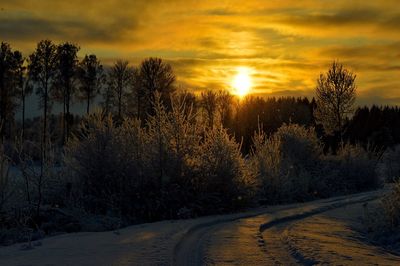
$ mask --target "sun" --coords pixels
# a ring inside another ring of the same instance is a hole
[[[249,69],[244,67],[241,67],[237,69],[237,73],[232,81],[232,86],[234,90],[233,93],[239,96],[239,97],[243,97],[247,95],[250,92],[251,88],[251,78]]]

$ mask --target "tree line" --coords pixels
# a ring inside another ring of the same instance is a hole
[[[79,123],[80,118],[71,115],[71,105],[78,101],[86,104],[86,114],[90,114],[94,100],[101,98],[100,105],[106,113],[112,113],[120,123],[125,117],[135,117],[143,121],[153,114],[153,98],[156,91],[160,93],[164,105],[170,109],[172,95],[176,93],[175,76],[171,65],[158,58],[147,58],[137,66],[131,66],[128,61],[118,60],[106,70],[95,54],[87,54],[78,59],[80,48],[77,44],[66,42],[56,44],[49,40],[43,40],[38,43],[34,52],[25,58],[20,51],[13,50],[8,43],[1,42],[0,62],[0,139],[20,134],[24,139],[26,132],[26,124],[25,113],[27,97],[35,91],[40,100],[39,107],[44,111],[40,122],[42,135],[40,140],[37,135],[35,140],[45,145],[50,140],[65,144],[70,136],[72,128]],[[248,96],[241,100],[226,91],[209,90],[198,95],[185,91],[180,91],[178,97],[184,97],[196,112],[201,112],[209,126],[221,123],[242,145],[242,151],[247,154],[250,150],[253,132],[260,127],[268,134],[273,134],[284,122],[316,127],[319,137],[323,139],[326,149],[336,149],[341,142],[361,143],[365,146],[369,143],[381,147],[386,147],[398,143],[399,111],[398,107],[362,107],[354,108],[356,93],[355,75],[338,62],[334,62],[328,71],[317,79],[315,99],[289,97],[267,98]],[[51,117],[50,123],[57,124],[49,130],[49,117],[52,105],[56,102],[63,105],[63,114],[58,124],[54,122],[57,117]],[[19,130],[13,130],[15,114],[19,107],[22,115]],[[51,132],[55,131],[54,127],[59,127],[57,139],[51,139]],[[29,128],[36,127],[31,120],[28,122]],[[367,130],[358,130],[362,126]]]
[[[93,54],[86,55],[78,61],[79,46],[73,43],[65,42],[58,45],[49,40],[43,40],[38,43],[34,52],[25,58],[20,51],[13,51],[8,43],[2,42],[0,54],[0,86],[1,100],[0,119],[3,125],[0,135],[2,140],[6,135],[6,129],[10,127],[18,105],[22,112],[22,135],[24,134],[25,112],[26,97],[35,90],[40,99],[39,105],[43,112],[43,135],[47,130],[46,121],[54,101],[63,104],[63,131],[62,142],[65,143],[69,136],[73,117],[71,113],[71,106],[73,102],[77,101],[86,103],[86,114],[90,112],[91,105],[96,97],[102,95],[101,105],[106,112],[114,113],[121,119],[126,114],[134,115],[143,119],[147,113],[151,113],[151,99],[155,91],[160,92],[164,101],[168,102],[171,94],[175,89],[173,85],[175,76],[170,65],[157,58],[149,58],[143,61],[138,67],[130,66],[128,61],[119,60],[106,72],[98,57]]]

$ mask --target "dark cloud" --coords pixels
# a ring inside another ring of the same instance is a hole
[[[395,42],[384,44],[375,44],[357,45],[337,46],[329,47],[321,49],[320,54],[321,56],[326,55],[337,58],[354,59],[352,58],[365,59],[365,58],[369,59],[373,57],[377,59],[380,58],[388,58],[393,59],[393,56],[397,56],[399,52],[400,42]]]
[[[238,13],[231,10],[219,8],[217,9],[212,9],[204,11],[203,14],[207,15],[218,16],[228,16],[237,15]]]
[[[308,13],[304,14],[304,9],[303,14],[299,15],[294,15],[281,19],[284,21],[292,24],[299,25],[314,26],[321,27],[326,26],[330,26],[347,25],[364,23],[373,22],[382,15],[379,10],[371,9],[363,8],[365,9],[342,10],[332,14],[316,14]]]
[[[272,20],[282,23],[297,27],[316,28],[323,32],[324,28],[341,27],[350,27],[354,26],[363,28],[367,26],[373,26],[380,30],[388,30],[400,32],[400,13],[390,12],[376,8],[366,8],[352,8],[342,9],[335,11],[328,10],[326,11],[314,12],[311,10],[299,10],[291,14],[282,14],[281,16],[277,15],[273,16]],[[357,34],[357,28],[348,28],[348,30],[355,30],[354,34]]]
[[[64,20],[46,19],[31,17],[14,18],[0,17],[0,31],[5,39],[9,40],[36,41],[39,39],[48,38],[53,38],[59,40],[66,40],[90,42],[108,42],[125,41],[129,40],[129,37],[124,35],[124,32],[127,28],[132,29],[137,27],[137,23],[133,19],[128,22],[124,20],[115,21],[107,25],[102,25],[95,22],[80,20],[72,20],[68,19]]]
[[[396,31],[400,33],[400,14],[397,14],[393,16],[386,19],[381,23],[383,27],[387,27],[395,29]]]

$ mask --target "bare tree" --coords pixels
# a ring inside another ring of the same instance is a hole
[[[136,117],[140,119],[143,115],[143,111],[142,110],[145,105],[144,103],[146,100],[146,96],[147,98],[146,92],[142,86],[140,76],[140,71],[138,68],[134,67],[132,70],[132,84],[131,88],[132,90],[130,94],[131,94],[130,101],[132,102],[131,106],[134,107],[130,109],[135,109],[137,110],[132,110],[132,113],[135,113]]]
[[[318,123],[323,125],[324,129],[327,134],[332,134],[336,132],[340,133],[341,138],[343,135],[343,129],[346,118],[347,119],[348,115],[352,113],[356,97],[356,87],[355,80],[356,76],[350,71],[343,67],[343,65],[334,61],[331,67],[326,74],[321,74],[317,81],[316,96],[316,100],[317,106],[315,110],[315,116]]]
[[[156,92],[160,93],[161,99],[164,104],[170,109],[170,98],[171,94],[175,91],[174,83],[176,79],[172,68],[169,64],[164,62],[159,58],[148,58],[141,63],[140,68],[140,84],[137,88],[140,90],[138,95],[144,99],[143,104],[143,109],[146,111],[142,111],[142,116],[147,113],[151,114],[153,110],[152,105],[153,100],[154,102],[154,93]]]
[[[52,90],[60,97],[56,97],[57,100],[63,103],[63,129],[62,140],[64,144],[67,141],[69,136],[70,127],[72,123],[72,116],[70,113],[70,106],[72,102],[72,98],[75,92],[75,83],[78,63],[77,54],[80,48],[77,45],[67,42],[57,46],[57,76],[54,83],[55,87],[55,90]]]
[[[175,92],[172,98],[173,100],[172,104],[173,103],[174,105],[174,101],[176,102],[175,104],[183,105],[185,109],[184,111],[183,109],[183,113],[188,113],[188,114],[192,113],[197,115],[199,107],[199,103],[196,95],[192,92],[186,91],[187,90],[183,90],[176,93]],[[171,109],[174,110],[174,108]],[[174,107],[173,105],[171,106]]]
[[[48,148],[47,137],[47,117],[49,110],[51,85],[54,81],[57,74],[57,47],[49,40],[43,40],[38,43],[36,50],[30,55],[29,73],[34,81],[37,83],[37,93],[40,97],[41,105],[43,108],[43,126],[41,148],[41,165],[38,190],[38,197],[39,197],[36,211],[36,215],[39,216],[39,212],[42,199],[41,185],[44,177],[44,172],[46,167],[45,162],[47,161],[46,152]]]
[[[127,93],[128,93],[128,89],[131,85],[132,77],[132,69],[130,69],[128,61],[124,61],[118,60],[111,69],[109,75],[109,87],[113,92],[115,97],[116,103],[118,110],[118,118],[121,119],[123,110],[125,104],[124,100]]]
[[[101,91],[102,100],[101,105],[105,113],[108,114],[112,113],[114,109],[115,96],[114,93],[113,82],[110,81],[110,79],[106,79],[106,84]]]
[[[90,111],[90,104],[100,91],[101,84],[104,82],[105,78],[103,71],[103,67],[100,62],[94,54],[86,55],[79,64],[78,73],[78,77],[80,82],[80,86],[79,90],[81,99],[86,101],[86,111],[88,115]]]
[[[16,56],[15,58],[17,61],[16,80],[17,98],[19,98],[22,117],[22,124],[21,135],[22,139],[24,139],[25,129],[25,117],[26,101],[26,97],[32,93],[33,91],[32,81],[28,72],[28,69],[26,65],[27,60],[23,57],[21,53],[17,54],[16,52]]]
[[[208,123],[208,125],[211,129],[214,126],[215,118],[216,113],[218,105],[217,93],[214,92],[210,90],[201,93],[201,100],[200,98],[201,105],[206,115]]]
[[[217,96],[218,106],[218,111],[220,119],[221,122],[223,126],[227,127],[232,115],[233,95],[228,92],[229,91],[223,90],[225,91],[220,91]]]
[[[0,123],[2,126],[0,129],[0,142],[2,142],[5,134],[5,130],[8,125],[9,127],[9,122],[13,117],[13,112],[16,106],[14,97],[16,92],[15,88],[16,82],[15,83],[16,77],[15,73],[18,66],[19,61],[15,59],[21,54],[18,51],[12,52],[10,45],[8,43],[2,42],[0,46]]]

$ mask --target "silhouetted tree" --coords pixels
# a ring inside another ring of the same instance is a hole
[[[132,102],[128,105],[130,105],[133,113],[135,114],[137,118],[144,118],[145,112],[143,109],[146,105],[147,96],[145,90],[142,86],[141,80],[140,77],[140,71],[138,68],[134,67],[132,69],[132,80],[130,96],[132,96],[128,99]]]
[[[44,163],[47,158],[46,151],[48,147],[47,142],[47,118],[49,110],[51,86],[57,74],[57,47],[49,40],[42,40],[37,44],[37,48],[30,56],[29,74],[31,75],[33,81],[37,82],[37,93],[40,97],[40,103],[43,108],[43,126],[41,148],[41,163],[40,176],[38,182],[38,201],[36,215],[39,216],[39,212],[42,199],[42,186],[44,171]]]
[[[103,71],[103,67],[100,62],[94,54],[86,55],[79,64],[78,73],[80,84],[80,98],[86,101],[86,111],[88,115],[90,111],[90,104],[100,91],[100,88],[105,79]]]
[[[2,41],[0,48],[0,126],[0,142],[2,142],[5,134],[5,129],[9,122],[12,118],[15,107],[16,106],[14,98],[16,92],[15,88],[16,84],[16,72],[19,63],[18,58],[21,54],[17,51],[13,52],[9,44]]]
[[[174,86],[175,78],[172,67],[168,64],[164,62],[159,58],[148,58],[141,63],[139,72],[140,78],[140,96],[147,100],[143,103],[143,109],[147,111],[141,113],[143,114],[147,112],[147,113],[151,114],[153,110],[152,105],[154,94],[156,91],[160,93],[162,102],[163,102],[169,110],[170,106],[170,96],[175,90]]]
[[[227,127],[230,121],[232,115],[233,95],[229,93],[229,92],[225,90],[226,91],[220,91],[217,96],[218,106],[218,110],[221,122],[224,127]]]
[[[261,126],[262,130],[268,135],[273,133],[285,123],[287,124],[294,123],[308,127],[310,126],[314,126],[313,107],[313,103],[303,98],[285,97],[276,98],[274,97],[267,98],[251,96],[251,95],[241,99],[239,103],[237,98],[232,98],[232,117],[227,125],[225,125],[236,138],[238,142],[242,142],[242,152],[247,153],[250,151],[251,140],[254,133]]]
[[[346,134],[343,136],[352,143],[361,143],[364,147],[371,146],[378,149],[386,148],[394,145],[400,143],[400,109],[396,107],[383,106],[379,107],[374,105],[370,107],[358,107],[355,112],[353,117],[351,118],[346,126]]]
[[[208,125],[211,129],[214,125],[215,119],[215,115],[217,110],[218,104],[217,93],[214,92],[210,90],[201,93],[201,105],[205,112],[208,123]]]
[[[30,95],[33,91],[32,81],[28,72],[28,67],[27,69],[26,62],[27,60],[23,57],[21,53],[15,53],[16,57],[15,58],[18,63],[17,64],[18,67],[16,71],[16,78],[17,98],[19,99],[20,103],[22,118],[21,136],[23,140],[24,139],[25,131],[25,117],[26,101],[26,97]]]
[[[184,113],[188,113],[193,112],[191,113],[197,114],[199,106],[199,102],[195,94],[191,92],[184,90],[185,91],[181,91],[173,95],[178,103],[183,104],[185,108]]]
[[[63,103],[63,129],[62,138],[64,143],[68,140],[70,128],[72,121],[73,116],[71,116],[70,111],[70,106],[72,102],[72,98],[75,92],[75,83],[77,71],[77,67],[78,63],[77,54],[80,48],[74,44],[67,42],[57,46],[57,77],[55,81],[55,88],[54,92],[60,96],[55,99]]]
[[[128,92],[129,86],[131,86],[132,76],[132,70],[129,65],[128,61],[124,61],[118,60],[111,69],[109,73],[109,88],[113,91],[114,97],[116,101],[118,118],[121,119],[123,110],[125,104],[124,100]]]
[[[343,127],[347,118],[353,111],[353,106],[355,102],[356,94],[356,88],[355,81],[356,75],[344,68],[342,64],[334,62],[326,74],[321,74],[317,82],[316,95],[317,99],[317,107],[315,111],[315,116],[318,123],[323,125],[324,129],[327,134],[332,134],[336,132],[340,133],[341,138],[343,135]]]
[[[105,87],[104,85],[102,92],[101,90],[102,100],[101,105],[107,115],[113,112],[114,106],[115,97],[114,94],[113,82],[110,81],[110,79],[107,79],[107,82]]]

